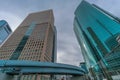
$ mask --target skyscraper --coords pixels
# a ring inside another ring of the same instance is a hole
[[[0,46],[2,44],[11,33],[12,31],[8,24],[5,20],[1,20],[0,23]]]
[[[53,11],[51,10],[47,10],[45,11],[34,13],[29,14],[25,19],[14,32],[4,44],[0,49],[0,59],[17,60],[31,60],[35,61],[50,62],[55,62],[56,58],[56,29],[54,25],[54,20]],[[41,80],[41,79],[40,75],[36,74],[37,75],[23,75],[21,78],[21,80],[29,80],[27,79],[31,78],[31,80]],[[50,76],[41,76],[45,78],[48,77]]]
[[[116,75],[116,73],[114,74],[111,73],[114,71],[120,71],[117,69],[120,69],[120,51],[119,44],[120,26],[120,22],[119,18],[116,17],[112,15],[106,11],[93,4],[93,5],[83,0],[77,8],[75,12],[74,26],[74,30],[77,37],[79,43],[81,47],[82,53],[83,55],[88,68],[89,69],[94,68],[95,70],[95,71],[99,72],[98,75],[102,71],[105,76],[106,72],[110,74],[111,75]]]

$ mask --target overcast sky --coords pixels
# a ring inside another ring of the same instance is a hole
[[[0,0],[0,20],[4,19],[5,20],[8,22],[13,31],[18,27],[18,26],[25,18],[29,13],[36,12],[49,9],[53,9],[54,13],[55,21],[55,25],[57,29],[57,62],[62,63],[70,64],[75,65],[79,65],[79,63],[84,61],[82,56],[80,48],[75,36],[73,29],[74,12],[78,5],[80,4],[81,0]],[[91,3],[97,4],[97,5],[113,14],[118,17],[120,17],[120,0],[85,0]]]

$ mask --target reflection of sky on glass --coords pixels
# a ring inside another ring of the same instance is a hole
[[[58,58],[58,62],[72,64],[79,65],[79,62],[82,62],[83,60],[79,47],[79,46],[73,31],[73,26],[74,12],[80,2],[80,0],[11,0],[1,0],[0,5],[1,5],[0,10],[0,19],[5,19],[10,25],[13,30],[17,29],[16,28],[23,20],[29,13],[34,12],[50,9],[53,9],[55,18],[55,25],[57,29],[57,41],[58,39],[57,48]],[[120,14],[119,6],[120,0],[87,0],[88,1],[92,3],[98,4],[100,6],[106,10],[107,10],[116,15],[116,16],[120,16],[119,14]],[[112,5],[113,4],[115,5]]]

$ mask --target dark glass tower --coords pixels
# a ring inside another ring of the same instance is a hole
[[[0,44],[2,44],[11,33],[12,31],[8,24],[5,20],[1,20],[0,23]]]
[[[103,73],[105,76],[107,71],[108,72],[111,74],[112,71],[120,69],[120,51],[119,44],[120,26],[120,22],[119,18],[116,17],[107,12],[95,5],[90,4],[87,2],[83,0],[79,6],[77,8],[75,12],[74,26],[74,30],[77,37],[79,43],[81,47],[82,53],[86,62],[88,69],[93,68],[98,72],[103,72]]]

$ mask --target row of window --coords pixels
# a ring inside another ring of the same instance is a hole
[[[21,56],[20,56],[19,60],[27,60],[40,61],[40,59],[41,61],[40,56],[23,56],[25,57]]]

